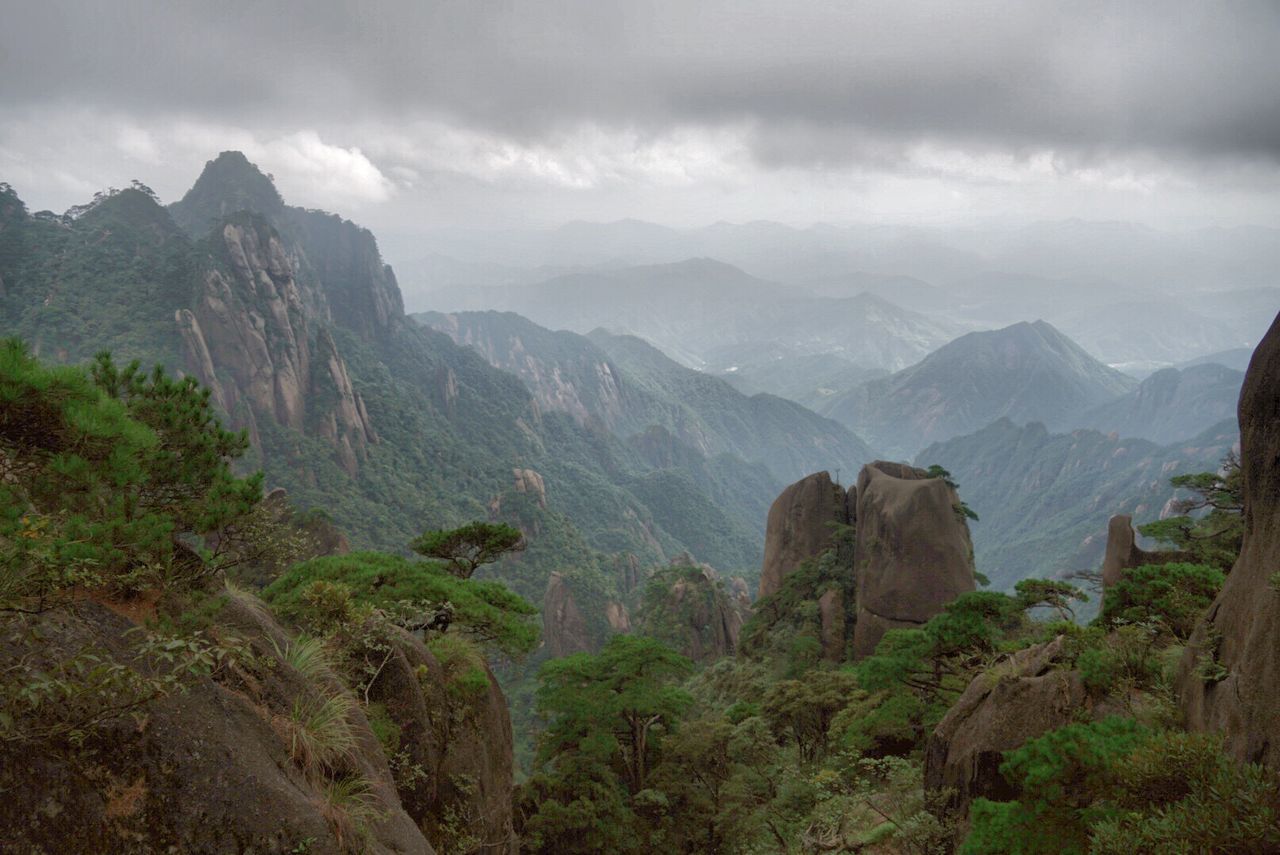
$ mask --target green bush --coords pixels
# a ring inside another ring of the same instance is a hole
[[[1110,717],[1096,723],[1068,725],[1027,742],[1020,748],[1006,753],[999,772],[1021,792],[1016,802],[997,803],[982,799],[976,800],[971,811],[971,830],[960,852],[976,855],[994,853],[1082,853],[1088,848],[1089,825],[1099,817],[1093,803],[1108,794],[1114,785],[1113,765],[1149,738],[1151,732],[1130,718]]]
[[[1101,618],[1107,624],[1154,622],[1176,638],[1185,641],[1221,587],[1225,577],[1221,571],[1208,565],[1174,563],[1161,565],[1151,565],[1128,569],[1117,583],[1105,591]]]
[[[538,642],[537,609],[498,582],[459,578],[434,563],[412,561],[386,553],[363,552],[318,558],[296,565],[264,590],[264,597],[280,614],[291,619],[332,620],[351,614],[354,607],[378,608],[390,613],[423,615],[450,603],[453,623],[482,641],[511,656],[530,652]]]

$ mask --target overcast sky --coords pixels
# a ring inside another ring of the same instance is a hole
[[[102,188],[141,178],[167,201],[178,198],[217,151],[238,148],[274,175],[288,202],[332,209],[393,235],[439,226],[551,225],[566,220],[634,217],[679,225],[771,218],[787,222],[954,221],[1058,218],[1133,219],[1161,225],[1204,222],[1280,224],[1280,3],[925,2],[730,2],[399,0],[332,2],[0,0],[0,174],[35,208],[65,209]]]

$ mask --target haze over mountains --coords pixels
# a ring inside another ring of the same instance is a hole
[[[305,503],[325,504],[359,543],[407,537],[422,518],[457,519],[507,502],[512,470],[539,473],[548,504],[539,524],[603,567],[623,553],[650,559],[689,550],[695,559],[749,574],[758,566],[764,511],[779,486],[817,469],[850,472],[874,457],[914,458],[932,443],[989,443],[991,423],[1042,423],[1053,433],[1093,427],[1106,442],[1148,441],[1174,448],[1230,417],[1241,374],[1214,362],[1158,372],[1143,382],[1105,365],[1048,320],[1026,319],[997,329],[971,331],[979,316],[1064,303],[1065,280],[982,273],[973,255],[915,243],[918,233],[875,234],[875,257],[909,272],[807,277],[807,288],[762,278],[708,257],[655,265],[525,270],[528,277],[452,289],[460,302],[497,304],[527,313],[432,312],[417,318],[447,335],[421,328],[404,315],[397,278],[381,260],[373,235],[334,215],[287,206],[268,179],[241,155],[229,152],[212,161],[183,200],[164,209],[142,188],[109,194],[70,215],[29,214],[11,191],[5,197],[5,331],[26,336],[39,353],[76,361],[104,348],[196,372],[236,424],[248,427],[269,476]],[[1194,363],[1210,346],[1237,360],[1230,337],[1255,323],[1275,290],[1255,286],[1178,298],[1178,313],[1213,319],[1204,337],[1160,351],[1161,358]],[[630,222],[605,229],[581,223],[556,234],[563,247],[580,247],[568,262],[596,261],[612,247],[655,253],[670,245],[674,231]],[[807,266],[799,234],[822,250],[851,233],[822,229],[799,232],[756,223],[749,228],[723,225],[699,233],[711,247],[727,251],[748,236],[762,247],[788,247],[795,280]],[[1067,538],[1047,552],[1064,560],[1078,538],[1047,512],[1020,521],[1019,537]],[[1169,498],[1152,466],[1108,471],[1117,492]],[[1007,547],[1014,529],[998,524],[975,537],[981,556]],[[993,475],[947,457],[980,494]],[[1041,257],[1059,245],[1004,245],[1004,257]],[[508,276],[513,268],[461,264],[454,274]],[[917,275],[945,262],[954,275],[935,285]],[[545,567],[519,583],[530,595],[540,596]],[[114,277],[95,276],[108,257],[128,260]],[[1199,463],[1224,448],[1225,432],[1193,459]],[[1087,303],[1110,293],[1102,281],[1083,291]],[[957,288],[987,301],[958,302]],[[1097,231],[1081,223],[1068,231],[1077,237]],[[1218,248],[1238,234],[1212,234]],[[618,585],[604,573],[592,585]],[[412,487],[429,473],[431,488]]]

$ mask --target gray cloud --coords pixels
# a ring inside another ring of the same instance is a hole
[[[220,0],[43,0],[7,4],[0,29],[0,173],[40,206],[66,207],[101,187],[140,177],[171,199],[190,185],[204,160],[223,148],[240,148],[274,173],[291,201],[348,211],[377,228],[409,233],[427,223],[645,217],[668,220],[964,217],[974,215],[1280,218],[1280,4],[1272,2],[965,2],[693,0],[378,0]]]
[[[842,162],[921,139],[1013,151],[1046,146],[1099,156],[1142,149],[1195,158],[1280,157],[1280,5],[1271,2],[1220,4],[1191,2],[1083,3],[718,2],[419,2],[170,2],[25,3],[5,14],[0,104],[56,101],[240,119],[281,115],[314,122],[339,114],[369,120],[434,117],[524,141],[543,141],[580,122],[657,133],[676,125],[752,124],[753,148],[764,163]]]

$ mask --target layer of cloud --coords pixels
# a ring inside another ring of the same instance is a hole
[[[1143,205],[1168,193],[1189,211],[1200,192],[1205,210],[1273,211],[1280,161],[1280,3],[1205,4],[1191,0],[918,3],[824,0],[780,4],[763,0],[550,0],[544,3],[387,0],[380,2],[124,0],[91,4],[49,0],[9,8],[0,36],[0,176],[62,204],[71,194],[136,177],[177,194],[217,150],[239,148],[275,175],[286,197],[300,204],[383,211],[387,221],[485,215],[509,205],[543,218],[684,213],[737,204],[750,217],[797,210],[811,197],[814,218],[960,209],[982,203],[1030,213],[1058,207],[1072,215],[1095,205]]]

